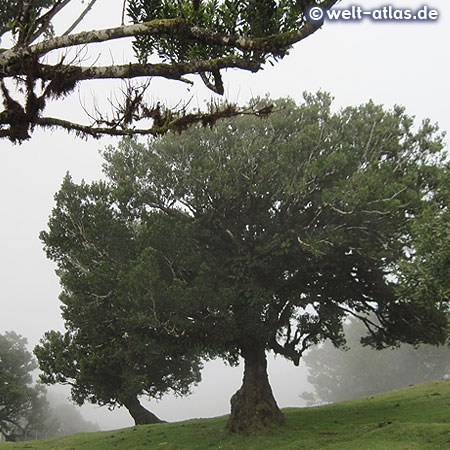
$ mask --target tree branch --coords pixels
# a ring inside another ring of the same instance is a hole
[[[62,73],[70,73],[76,70],[80,80],[92,79],[129,79],[139,77],[150,77],[157,76],[169,79],[179,80],[185,75],[208,71],[216,71],[226,68],[237,68],[253,72],[257,72],[261,67],[259,63],[247,58],[230,56],[221,58],[209,60],[202,60],[187,62],[168,64],[163,63],[155,64],[131,64],[107,66],[82,67],[66,65],[39,65],[38,75],[41,80],[52,80],[55,76],[55,69]],[[15,73],[24,75],[25,71],[17,72]]]
[[[69,34],[77,27],[92,8],[95,3],[98,0],[91,0],[90,2],[83,11],[80,15],[70,27],[63,33],[63,37]]]
[[[278,54],[281,48],[286,48],[304,39],[319,29],[320,25],[305,22],[298,30],[270,36],[258,38],[220,33],[216,33],[208,29],[199,27],[191,22],[181,18],[172,19],[158,19],[148,22],[100,30],[86,31],[71,35],[65,35],[47,40],[29,47],[26,51],[35,55],[42,56],[53,50],[79,45],[97,43],[129,37],[145,36],[160,37],[178,37],[184,39],[193,39],[202,44],[236,48],[243,51],[257,51],[267,54],[271,53]],[[10,59],[18,59],[17,49],[11,49],[1,55],[0,65],[5,65]],[[334,0],[327,3],[335,4],[338,0]]]
[[[33,42],[45,32],[48,28],[52,20],[66,5],[73,0],[57,0],[51,9],[37,20],[37,29],[31,38],[31,42]]]
[[[23,25],[16,46],[6,50],[0,49],[0,79],[13,78],[24,99],[21,104],[15,100],[3,89],[4,111],[0,112],[0,137],[8,136],[11,140],[19,142],[29,138],[34,126],[58,126],[78,133],[97,137],[101,134],[116,135],[143,134],[159,134],[170,129],[179,131],[196,122],[211,124],[226,111],[201,114],[168,114],[161,123],[156,109],[146,106],[143,98],[125,98],[125,103],[116,109],[116,117],[112,120],[98,119],[93,127],[55,118],[42,117],[47,101],[61,98],[73,91],[80,81],[95,79],[126,79],[157,76],[185,82],[184,74],[199,74],[206,86],[215,93],[224,94],[224,88],[221,71],[228,67],[257,72],[269,56],[283,57],[290,46],[315,32],[321,26],[304,21],[290,28],[294,31],[260,37],[254,37],[236,34],[228,34],[199,26],[193,21],[182,18],[157,19],[147,22],[100,30],[85,31],[73,34],[69,34],[82,20],[97,0],[90,0],[82,13],[64,35],[46,39],[35,44],[29,45],[47,30],[53,17],[68,4],[71,0],[56,0],[52,8],[36,20],[30,17],[33,2],[24,1],[18,15]],[[172,56],[164,56],[172,63],[144,64],[139,63],[104,66],[82,66],[78,53],[75,61],[69,64],[41,64],[41,58],[56,50],[66,50],[74,46],[85,46],[130,37],[146,37],[157,46],[150,45],[149,51],[154,52],[158,45],[178,45],[197,46],[205,51],[202,59],[189,59],[182,48]],[[154,122],[151,128],[135,129],[127,126],[133,122],[151,118]],[[339,0],[328,0],[317,3],[323,7],[331,7]],[[41,85],[37,84],[38,79],[42,81]]]
[[[190,113],[186,115],[182,110],[178,115],[169,114],[163,123],[154,122],[151,127],[147,128],[121,127],[97,127],[90,125],[85,125],[56,118],[46,117],[40,117],[36,119],[36,125],[46,128],[50,128],[57,127],[62,128],[69,132],[73,131],[83,137],[91,136],[97,139],[103,135],[117,136],[146,135],[160,135],[170,131],[180,132],[195,124],[200,123],[204,126],[212,126],[218,119],[229,118],[237,115],[250,114],[258,116],[263,116],[269,113],[269,108],[265,107],[259,110],[250,111],[239,108],[234,105],[227,105],[223,107],[215,109],[209,112]],[[0,135],[2,134],[2,130],[0,130]],[[162,119],[166,118],[163,115]]]

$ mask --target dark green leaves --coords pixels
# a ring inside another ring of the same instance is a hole
[[[302,2],[298,1],[250,0],[227,0],[220,2],[216,0],[205,0],[200,3],[199,9],[195,9],[193,0],[180,0],[176,1],[160,0],[133,0],[128,3],[128,13],[134,23],[141,23],[157,19],[182,18],[191,21],[200,27],[215,33],[220,33],[253,37],[265,37],[294,30],[300,27],[304,20]],[[147,61],[149,56],[156,53],[159,57],[166,61],[175,62],[213,58],[242,54],[239,51],[221,46],[202,45],[194,41],[190,42],[184,38],[180,39],[174,36],[169,39],[163,40],[150,37],[140,37],[135,40],[134,47],[140,61]],[[288,48],[279,48],[272,56],[284,56]]]
[[[117,405],[143,394],[158,398],[169,390],[186,395],[191,384],[199,380],[200,360],[195,349],[180,335],[173,312],[176,308],[177,297],[172,294],[175,278],[181,283],[190,275],[187,258],[177,256],[186,251],[176,232],[183,229],[182,224],[171,224],[169,218],[156,213],[137,217],[123,213],[124,207],[106,183],[76,184],[67,175],[56,197],[56,204],[49,222],[49,231],[40,233],[48,256],[56,262],[63,291],[60,297],[67,333],[48,332],[35,351],[46,383],[60,383],[72,385],[72,399],[81,405],[86,400],[100,404]],[[167,252],[173,249],[173,253],[161,254],[162,245]]]
[[[370,325],[377,345],[390,344],[398,340],[434,342],[446,319],[436,309],[436,303],[428,311],[411,302],[402,307],[396,297],[392,275],[395,262],[403,256],[414,219],[423,213],[429,196],[440,182],[442,138],[428,121],[415,131],[412,120],[399,106],[390,111],[372,103],[332,112],[330,96],[320,92],[316,95],[305,95],[305,104],[298,106],[288,99],[275,102],[275,112],[266,119],[243,117],[220,123],[212,130],[193,128],[181,136],[171,135],[149,142],[148,148],[130,140],[123,141],[119,151],[108,149],[105,168],[116,192],[129,192],[129,212],[157,210],[171,217],[195,224],[195,232],[191,236],[197,244],[196,252],[202,252],[215,279],[217,293],[229,291],[215,307],[226,319],[227,328],[218,339],[217,345],[231,348],[251,339],[261,340],[276,351],[297,360],[300,353],[312,343],[329,336],[336,343],[341,343],[341,322],[349,313],[364,317],[373,311],[378,312],[383,326],[379,329]],[[186,284],[196,285],[195,277]],[[428,326],[429,332],[416,332]],[[205,296],[206,308],[211,300]]]

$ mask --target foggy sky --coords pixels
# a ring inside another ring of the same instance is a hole
[[[425,116],[440,124],[441,129],[450,131],[450,116],[448,112],[450,69],[448,45],[450,41],[450,5],[442,0],[434,0],[426,3],[440,12],[440,21],[429,23],[378,23],[367,20],[353,23],[326,23],[324,28],[297,45],[283,61],[257,74],[251,74],[230,70],[223,75],[227,99],[245,103],[253,96],[269,93],[271,97],[290,96],[300,102],[303,91],[315,92],[320,89],[330,92],[336,99],[335,106],[357,105],[371,99],[388,107],[398,104],[406,106],[408,114],[417,116],[418,124]],[[1,259],[0,264],[0,331],[13,330],[28,338],[30,350],[37,343],[44,332],[51,329],[63,330],[58,301],[59,287],[53,264],[46,260],[38,235],[46,226],[53,204],[53,196],[59,188],[66,171],[70,171],[75,181],[98,179],[101,175],[101,158],[97,151],[114,140],[82,140],[63,132],[36,131],[29,142],[16,147],[4,140],[0,141],[0,203],[1,207],[0,236]],[[242,368],[230,368],[218,360],[206,366],[203,381],[187,399],[168,398],[158,403],[150,402],[151,410],[165,420],[180,420],[192,417],[208,417],[229,413],[229,397],[240,387]],[[269,361],[269,373],[276,397],[281,407],[303,405],[298,395],[308,388],[304,371],[279,358]],[[198,77],[191,78],[199,83],[189,89],[186,84],[162,80],[152,80],[152,99],[177,104],[180,98],[190,99],[193,106],[201,105],[212,96],[201,84]],[[79,93],[56,104],[53,111],[74,111],[83,119],[79,98],[89,104],[93,94],[102,106],[117,82],[86,82]],[[85,29],[120,25],[122,0],[99,0],[84,24]],[[88,420],[98,422],[102,428],[128,426],[133,423],[125,410],[111,413],[105,408],[83,407],[82,412]],[[108,48],[99,45],[90,57],[93,63],[99,53],[104,63],[127,61],[128,44],[118,42]],[[366,0],[359,3],[367,9],[384,6],[386,2],[379,0]],[[393,5],[414,8],[424,5],[421,1],[393,1]],[[77,13],[73,9],[62,19],[68,23]],[[337,6],[344,7],[358,2],[344,1]]]

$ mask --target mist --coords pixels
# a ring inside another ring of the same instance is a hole
[[[438,122],[443,130],[450,130],[448,103],[450,96],[450,65],[443,44],[450,41],[450,16],[448,2],[434,2],[442,15],[437,23],[410,24],[361,22],[349,24],[331,23],[299,45],[282,61],[254,75],[231,71],[225,73],[226,98],[243,104],[255,95],[290,96],[299,101],[303,91],[316,92],[319,88],[330,92],[336,97],[336,105],[360,104],[370,99],[389,107],[395,104],[405,105],[409,114],[416,115],[419,121],[426,117]],[[0,331],[13,330],[27,338],[30,352],[47,330],[64,330],[59,307],[60,286],[52,263],[47,260],[38,237],[40,231],[46,229],[48,218],[54,205],[53,196],[58,191],[65,173],[69,170],[75,182],[99,180],[102,176],[100,150],[116,141],[109,139],[84,141],[62,132],[36,131],[31,140],[17,147],[4,140],[0,140],[0,203],[2,207],[0,227],[1,268],[0,273]],[[205,364],[200,385],[192,387],[192,395],[181,399],[168,394],[160,401],[143,401],[144,405],[163,420],[172,421],[220,416],[230,412],[230,397],[240,388],[243,367],[230,367],[218,360]],[[307,380],[307,370],[302,362],[298,368],[282,358],[270,355],[268,363],[270,381],[279,407],[302,407],[307,403],[299,396],[305,391],[314,390]],[[183,99],[200,106],[211,98],[204,88],[189,88],[180,83],[152,80],[153,97],[176,105]],[[110,411],[105,407],[87,404],[77,408],[85,420],[95,423],[103,430],[122,428],[135,424],[125,408]],[[88,83],[79,93],[57,104],[53,108],[81,109],[79,100],[93,97],[106,104],[115,82]],[[104,1],[99,1],[86,22],[86,29],[92,28],[101,22],[105,27],[120,24],[122,1],[109,0],[106,10]],[[98,54],[109,61],[114,56],[117,63],[121,62],[127,47],[119,43],[117,48],[104,48]],[[52,386],[48,388],[49,395],[70,396],[68,387]],[[409,7],[421,6],[423,1],[409,1]],[[384,3],[376,0],[370,0],[372,8]],[[343,8],[353,2],[343,1],[338,6]],[[401,6],[403,2],[393,1],[396,5]]]

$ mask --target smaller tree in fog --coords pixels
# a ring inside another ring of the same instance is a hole
[[[47,392],[47,399],[49,403],[49,408],[48,421],[49,425],[46,431],[46,438],[54,437],[77,433],[84,432],[93,432],[100,431],[98,424],[85,420],[78,408],[68,401],[65,395],[55,394],[51,392]]]
[[[48,406],[45,396],[45,391],[42,386],[33,382],[32,372],[36,369],[37,365],[26,346],[28,340],[12,331],[0,334],[0,432],[7,441],[23,440],[27,438],[35,437],[42,429],[46,420],[46,414]]]
[[[321,402],[329,403],[353,399],[388,391],[410,385],[442,378],[450,375],[450,352],[448,346],[442,346],[422,345],[416,348],[411,345],[403,344],[396,348],[378,351],[372,348],[361,345],[360,341],[366,334],[366,329],[362,323],[352,319],[345,327],[345,336],[347,344],[347,349],[337,349],[330,340],[313,348],[305,355],[303,359],[309,371],[308,380],[314,387],[316,395],[306,392],[301,396],[312,403]]]

